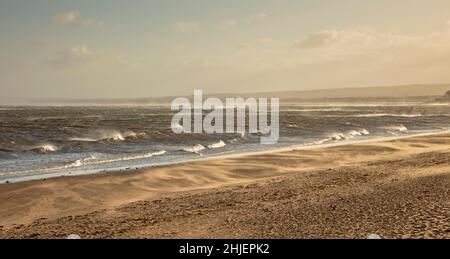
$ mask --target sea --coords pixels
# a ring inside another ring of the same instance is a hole
[[[280,137],[278,143],[270,145],[261,144],[260,139],[263,133],[255,134],[176,134],[172,132],[171,123],[174,112],[166,105],[57,106],[0,106],[0,184],[55,177],[109,172],[173,164],[225,156],[272,150],[281,148],[294,147],[314,148],[332,144],[343,144],[389,137],[405,137],[419,134],[444,132],[450,130],[450,107],[446,105],[415,103],[286,103],[282,102],[280,108]]]

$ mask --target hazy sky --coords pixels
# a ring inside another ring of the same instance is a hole
[[[200,88],[209,93],[291,90],[418,83],[450,83],[450,1],[446,0],[333,0],[128,0],[0,0],[0,102],[17,101],[30,99],[147,97],[191,94],[193,88]]]

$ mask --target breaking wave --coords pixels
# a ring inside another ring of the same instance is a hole
[[[226,144],[224,141],[220,140],[219,142],[209,145],[208,146],[209,149],[214,149],[221,148],[227,145]]]
[[[389,131],[393,131],[406,132],[408,131],[408,128],[401,124],[402,125],[393,125],[382,127],[384,129]]]
[[[50,144],[45,144],[40,146],[31,148],[30,150],[34,152],[45,153],[55,152],[59,149],[55,146]]]
[[[203,145],[199,144],[196,145],[192,147],[183,148],[182,151],[183,151],[196,154],[200,154],[200,151],[204,150],[205,148]]]
[[[99,159],[93,155],[80,159],[74,161],[66,164],[52,166],[50,167],[33,169],[13,172],[16,173],[26,173],[45,172],[54,170],[65,169],[75,168],[83,166],[94,165],[104,164],[118,162],[134,160],[149,158],[156,156],[162,156],[168,152],[164,150],[154,152],[127,156],[107,159]]]
[[[127,131],[122,134],[122,136],[125,138],[135,138],[133,139],[141,138],[146,136],[146,132],[138,133],[131,131]]]
[[[336,133],[330,134],[328,139],[336,141],[337,140],[346,140],[351,139],[355,137],[360,136],[370,135],[370,133],[368,130],[364,129],[359,129],[361,130],[351,130],[347,132],[343,133]]]
[[[80,167],[81,166],[88,163],[88,162],[96,159],[96,157],[95,156],[91,156],[81,159],[75,161],[63,167],[67,169],[68,168]]]
[[[140,154],[139,154],[122,157],[115,158],[102,160],[95,161],[94,163],[89,163],[92,164],[97,164],[108,163],[125,161],[142,159],[149,158],[156,156],[161,156],[167,153],[167,151],[163,150],[155,152]]]
[[[84,137],[80,137],[70,138],[69,141],[86,142],[110,141],[124,141],[127,139],[134,138],[134,139],[143,137],[147,134],[144,132],[140,133],[136,133],[132,131],[126,131],[122,133],[118,131],[114,130],[96,130]]]

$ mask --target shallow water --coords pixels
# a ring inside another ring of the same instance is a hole
[[[280,139],[277,145],[261,145],[259,134],[184,134],[178,135],[173,133],[170,126],[173,113],[168,106],[102,107],[0,107],[0,182],[43,178],[62,175],[91,173],[103,171],[175,163],[213,156],[265,150],[295,145],[314,146],[350,141],[364,140],[381,137],[404,136],[420,133],[449,130],[450,126],[450,110],[448,106],[441,105],[399,104],[317,104],[282,104],[280,108]]]

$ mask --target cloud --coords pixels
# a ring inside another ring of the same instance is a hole
[[[80,21],[81,17],[80,13],[77,11],[70,11],[72,12],[60,13],[56,14],[53,18],[53,21],[56,23],[63,25],[71,25],[76,24]]]
[[[257,13],[250,15],[247,19],[248,22],[255,22],[259,21],[264,20],[268,17],[268,15],[264,13]]]
[[[174,29],[180,32],[187,33],[194,33],[199,31],[200,29],[200,27],[198,23],[191,21],[178,21],[173,24]]]
[[[58,68],[62,68],[80,65],[84,64],[90,61],[93,54],[87,47],[86,45],[78,45],[58,52],[53,55],[46,60],[46,63],[52,67]]]
[[[377,32],[372,30],[326,30],[312,33],[304,38],[296,41],[292,47],[296,49],[333,48],[331,47],[340,48],[351,48],[358,49],[366,47],[375,48],[389,48],[401,46],[418,45],[425,45],[429,46],[430,41],[427,42],[423,37],[415,37],[411,36]]]
[[[84,19],[81,15],[79,11],[69,11],[71,12],[60,13],[56,14],[52,19],[55,24],[63,25],[76,26],[91,28],[102,28],[104,24],[103,23],[102,21],[89,19]]]
[[[422,82],[426,78],[434,81],[449,77],[442,72],[449,67],[450,47],[450,31],[441,30],[423,34],[410,35],[378,30],[366,29],[330,30],[315,32],[293,43],[288,55],[278,59],[282,62],[278,66],[287,70],[310,71],[316,72],[305,72],[305,74],[319,76],[319,71],[326,71],[330,77],[335,79],[336,83],[343,82],[350,85],[359,82],[365,84],[379,84],[401,82],[401,80]],[[341,71],[343,75],[330,76],[337,71]],[[355,78],[354,83],[349,79]],[[321,79],[315,79],[318,83]]]
[[[313,33],[308,36],[304,39],[297,41],[294,45],[294,47],[299,48],[315,48],[325,46],[337,41],[340,37],[339,33],[333,30],[329,31],[322,31]]]
[[[238,25],[237,21],[233,19],[227,19],[223,21],[222,21],[219,26],[219,30],[222,31],[230,30],[234,28]]]
[[[252,41],[244,43],[239,46],[238,50],[258,50],[272,48],[275,42],[272,38],[262,37],[263,38],[258,38]]]

